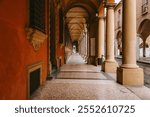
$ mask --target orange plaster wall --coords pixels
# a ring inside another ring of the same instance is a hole
[[[104,7],[101,3],[99,10],[99,16],[102,17],[104,16]]]
[[[61,54],[62,58],[62,66],[65,62],[65,59],[64,61],[65,58],[64,59],[65,52],[65,46],[63,45],[61,49],[61,52],[62,56]]]
[[[58,59],[59,57],[63,58],[61,60],[61,65],[65,64],[64,63],[64,54],[65,56],[64,49],[65,49],[64,45],[62,45],[58,43],[57,44],[57,55]],[[60,66],[59,65],[59,67],[60,67]]]
[[[27,39],[25,29],[27,21],[27,0],[1,0],[0,3],[0,99],[28,99],[26,98],[27,84],[27,71],[26,67],[37,62],[41,61],[43,62],[43,66],[42,73],[43,71],[42,79],[46,80],[45,79],[47,76],[47,40],[45,40],[44,44],[43,44],[38,52],[34,52],[33,48]]]
[[[113,3],[116,1],[114,0],[108,0],[108,2]]]

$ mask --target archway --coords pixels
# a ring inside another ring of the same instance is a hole
[[[79,52],[82,57],[87,56],[87,32],[86,34],[87,28],[87,21],[89,16],[87,12],[84,8],[80,7],[74,7],[70,9],[69,9],[65,16],[65,22],[68,29],[69,34],[71,39],[72,47],[73,50],[72,51],[74,54],[74,47],[76,47],[76,52]]]
[[[91,32],[96,32],[93,30],[93,26],[96,29],[91,22],[93,23],[96,17],[97,10],[99,3],[99,2],[95,0],[96,1],[90,0],[88,1],[72,0],[67,3],[66,4],[65,9],[64,7],[65,24],[68,30],[67,31],[71,41],[70,42],[73,48],[74,42],[78,43],[76,45],[77,52],[86,60],[91,57],[91,49],[89,48],[96,48],[96,46],[92,47],[90,42],[90,38],[97,38],[92,36]],[[96,33],[94,36],[97,35]]]
[[[150,34],[150,27],[149,29],[150,25],[150,19],[146,19],[142,21],[139,27],[138,32],[138,33],[142,39],[142,43],[140,43],[139,47],[142,48],[143,53],[142,57],[149,57],[149,52],[150,54],[149,50],[150,52],[149,47],[150,40],[149,42],[150,38],[149,40],[150,36],[149,38]]]
[[[117,56],[122,56],[122,32],[120,31],[118,31],[116,39],[118,40],[116,40],[117,44]]]

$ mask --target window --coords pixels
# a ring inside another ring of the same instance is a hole
[[[142,3],[142,15],[146,15],[144,14],[148,13],[148,0],[143,0]]]
[[[32,28],[34,28],[40,31],[45,32],[45,0],[30,0],[30,6],[29,10],[30,8],[30,13],[29,26]]]

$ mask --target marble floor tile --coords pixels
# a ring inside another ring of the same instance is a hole
[[[98,80],[107,79],[102,73],[98,73],[86,72],[60,72],[57,76],[57,80],[58,78],[61,79],[59,78],[70,79],[97,79]]]

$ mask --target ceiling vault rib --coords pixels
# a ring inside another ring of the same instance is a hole
[[[68,0],[68,2],[66,2],[66,7],[64,10],[65,17],[64,15],[66,26],[68,26],[69,32],[71,36],[72,41],[73,40],[77,40],[81,39],[83,34],[88,30],[87,27],[89,20],[95,17],[97,12],[98,12],[99,3],[102,3],[102,0]]]

